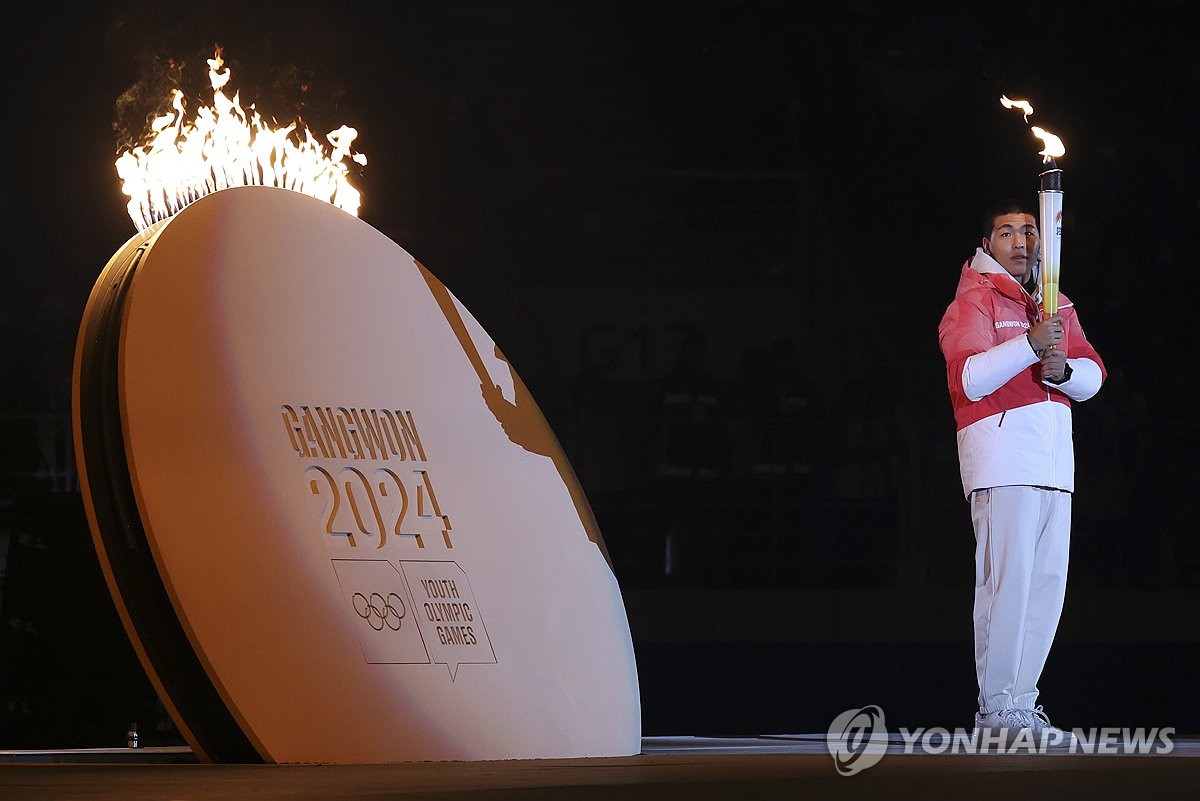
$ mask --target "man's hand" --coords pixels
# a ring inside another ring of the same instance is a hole
[[[1065,352],[1058,348],[1048,348],[1043,355],[1040,362],[1042,379],[1054,383],[1060,383],[1067,378],[1067,365]]]
[[[1027,335],[1031,346],[1035,352],[1041,354],[1049,348],[1056,346],[1061,342],[1063,334],[1063,322],[1061,316],[1057,314],[1038,323],[1030,328]]]

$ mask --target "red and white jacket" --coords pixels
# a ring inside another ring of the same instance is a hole
[[[1072,400],[1083,401],[1096,395],[1107,375],[1102,361],[1086,337],[1070,300],[1060,293],[1059,310],[1065,328],[1059,347],[1065,350],[1072,373],[1068,381],[1056,385],[1041,381],[1039,358],[1025,334],[1041,318],[1038,302],[994,259],[980,249],[963,266],[954,301],[948,307],[939,326],[940,346],[946,361],[949,390],[956,421],[960,471],[965,495],[977,489],[1009,485],[1027,485],[1074,491],[1074,464],[1070,406]]]

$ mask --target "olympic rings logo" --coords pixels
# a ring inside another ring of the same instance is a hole
[[[385,596],[380,593],[372,593],[368,595],[357,591],[352,597],[352,603],[356,613],[360,618],[364,619],[371,628],[376,631],[382,631],[385,626],[392,631],[400,631],[406,612],[406,607],[402,598],[396,593],[389,593]]]

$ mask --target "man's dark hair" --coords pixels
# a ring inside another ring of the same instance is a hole
[[[991,235],[997,217],[1009,214],[1031,214],[1036,220],[1038,215],[1036,210],[1032,209],[1028,203],[1014,198],[1009,198],[999,201],[990,208],[983,220],[982,233],[985,238]]]

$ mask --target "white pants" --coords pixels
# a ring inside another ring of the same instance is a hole
[[[1067,576],[1071,512],[1071,493],[1029,486],[1005,486],[975,491],[969,498],[976,539],[976,574],[974,604],[975,653],[981,712],[992,712],[1010,708],[1033,709],[1038,693],[1037,684],[1049,654],[1063,606]]]

